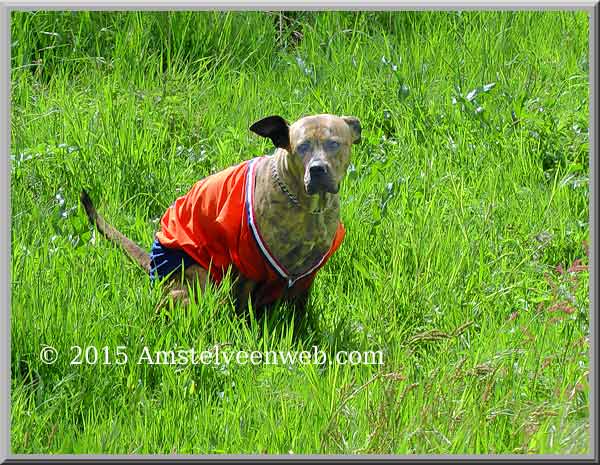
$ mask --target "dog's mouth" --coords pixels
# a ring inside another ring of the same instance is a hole
[[[335,194],[339,193],[339,186],[329,177],[310,177],[305,184],[306,193],[309,195],[322,194],[326,193]]]
[[[337,194],[339,190],[339,184],[335,181],[330,168],[324,163],[317,162],[309,165],[306,170],[304,179],[305,183],[305,188],[308,195],[322,194],[326,193]]]

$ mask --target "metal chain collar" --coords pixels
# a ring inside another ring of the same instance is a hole
[[[287,196],[290,201],[296,206],[300,206],[297,197],[291,193],[287,187],[283,182],[279,176],[275,162],[275,158],[271,158],[270,162],[272,175],[275,181],[280,188]]]

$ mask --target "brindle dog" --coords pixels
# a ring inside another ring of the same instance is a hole
[[[339,189],[350,162],[351,146],[361,140],[361,125],[357,118],[322,114],[301,118],[290,126],[281,116],[270,116],[253,124],[249,129],[261,136],[270,138],[276,147],[275,153],[257,166],[253,202],[256,221],[266,243],[273,254],[292,274],[302,272],[329,250],[339,222]],[[81,201],[90,220],[105,237],[123,247],[130,257],[148,272],[151,267],[147,252],[108,223],[98,214],[85,190],[81,194]],[[158,305],[159,309],[170,300],[189,303],[189,285],[197,282],[203,292],[209,277],[208,271],[195,264],[170,277],[167,284],[167,294]],[[257,285],[233,269],[235,300],[240,308],[244,308]],[[308,290],[296,295],[292,289],[286,292],[282,298],[292,303],[296,308],[303,309],[308,297]]]

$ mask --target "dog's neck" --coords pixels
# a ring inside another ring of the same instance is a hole
[[[273,156],[279,177],[289,191],[298,201],[297,206],[272,177],[271,158],[259,162],[256,172],[253,206],[258,227],[271,252],[290,272],[300,274],[320,259],[330,248],[339,223],[339,194],[324,194],[324,206],[320,205],[321,195],[308,196],[304,188],[302,171],[298,172],[286,161],[287,152],[279,149]]]

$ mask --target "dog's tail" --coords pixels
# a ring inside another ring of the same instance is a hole
[[[141,247],[104,220],[104,218],[98,214],[87,192],[83,189],[80,195],[80,199],[82,204],[91,223],[96,226],[99,232],[106,238],[122,247],[133,261],[139,265],[148,272],[150,271],[150,260],[148,252]]]

